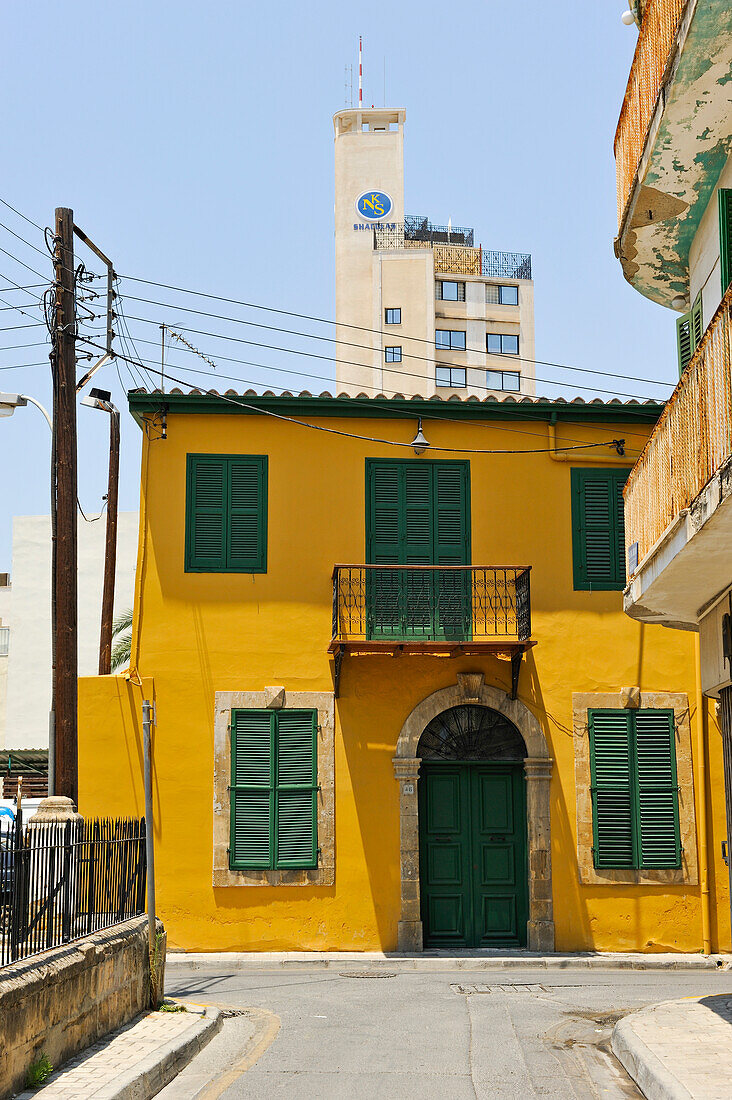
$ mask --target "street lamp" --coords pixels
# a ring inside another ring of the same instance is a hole
[[[25,407],[29,402],[40,410],[44,416],[52,432],[53,428],[52,421],[48,412],[42,404],[32,397],[25,395],[0,392],[0,417],[7,417],[12,416],[16,408],[21,407]]]
[[[110,433],[106,536],[104,579],[102,602],[99,659],[99,675],[108,675],[111,671],[111,658],[116,560],[120,434],[120,414],[111,401],[111,392],[92,387],[88,396],[81,400],[81,405],[102,410],[110,415]]]

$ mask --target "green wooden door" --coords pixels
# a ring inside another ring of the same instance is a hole
[[[367,465],[367,563],[377,565],[468,565],[470,557],[469,493],[469,465],[464,462],[401,461],[369,461]],[[383,569],[366,571],[367,635],[372,638],[421,639],[453,638],[464,640],[470,637],[471,610],[469,573],[465,572]]]
[[[526,924],[528,917],[528,890],[527,886],[525,786],[522,764],[446,764],[423,762],[419,784],[419,812],[421,903],[425,945],[462,947],[523,946],[526,942]]]

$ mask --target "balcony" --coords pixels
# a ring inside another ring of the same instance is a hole
[[[333,604],[332,637],[328,650],[335,655],[336,693],[344,654],[432,654],[450,656],[487,653],[511,659],[513,693],[515,697],[522,654],[536,643],[531,638],[530,567],[503,567],[408,565],[337,565],[333,572]]]
[[[675,297],[689,297],[689,249],[730,149],[726,82],[732,57],[732,27],[726,0],[647,0],[615,137],[618,222],[619,226],[615,249],[626,279],[642,294],[670,308]]]
[[[637,619],[695,626],[706,605],[714,598],[730,576],[729,547],[732,536],[732,355],[732,287],[727,292],[630,475],[625,488],[625,524],[630,580],[625,599],[627,612]]]
[[[373,232],[374,250],[405,249],[432,249],[434,256],[434,269],[436,274],[452,274],[514,279],[531,279],[531,254],[492,251],[473,246],[473,230],[432,225],[425,220],[424,224],[418,219],[409,219],[403,223],[393,223],[387,226],[375,226]],[[415,228],[415,221],[420,221],[421,228]]]

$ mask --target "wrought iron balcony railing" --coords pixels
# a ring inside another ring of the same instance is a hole
[[[687,0],[647,0],[614,141],[616,164],[618,219],[621,224],[645,144],[647,134],[661,89],[668,62]]]
[[[333,572],[333,615],[331,648],[352,643],[458,643],[504,642],[508,645],[528,642],[531,636],[530,567],[430,566],[379,565],[337,565]]]
[[[704,487],[732,454],[732,288],[729,288],[629,476],[624,492],[626,545],[638,544],[638,563],[642,561],[677,516],[692,503]]]
[[[469,234],[472,240],[472,230],[433,227],[421,235],[415,234],[406,222],[373,227],[373,245],[375,250],[420,248],[433,250],[435,274],[459,274],[512,279],[532,279],[531,254],[492,251],[464,244]]]

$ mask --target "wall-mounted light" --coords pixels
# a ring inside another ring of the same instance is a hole
[[[417,433],[411,444],[416,455],[421,455],[428,449],[430,445],[423,433],[422,426],[422,419],[419,417]]]

